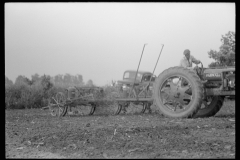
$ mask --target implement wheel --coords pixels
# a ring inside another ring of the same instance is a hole
[[[191,118],[197,113],[201,106],[203,97],[203,86],[199,78],[194,71],[186,68],[180,67],[171,67],[160,74],[157,79],[154,86],[154,98],[157,106],[159,107],[162,114],[168,117],[179,118]]]
[[[55,97],[51,97],[53,98],[49,101],[50,111],[50,112],[52,116],[56,116],[60,117],[65,115],[67,111],[67,106],[65,106],[66,101],[66,97],[65,97],[64,93],[60,92],[58,92]],[[55,106],[50,106],[53,105]]]

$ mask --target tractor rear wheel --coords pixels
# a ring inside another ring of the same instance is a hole
[[[198,112],[197,113],[194,117],[195,118],[201,118],[214,116],[221,108],[223,106],[224,98],[223,96],[208,96],[206,100],[207,101],[203,101],[202,105]]]
[[[154,87],[154,100],[157,106],[159,107],[162,114],[168,117],[179,118],[191,118],[197,113],[201,106],[203,97],[203,86],[200,79],[194,71],[186,68],[180,67],[171,67],[160,74],[156,80]]]

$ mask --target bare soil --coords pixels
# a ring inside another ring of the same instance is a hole
[[[235,101],[225,101],[221,110],[213,117],[207,118],[185,119],[178,119],[166,118],[160,115],[157,108],[153,108],[153,113],[147,113],[141,114],[132,112],[127,114],[113,115],[108,112],[109,108],[105,106],[99,107],[92,116],[68,116],[59,118],[51,116],[48,110],[33,109],[25,110],[5,110],[6,117],[5,126],[5,157],[8,158],[235,158]]]

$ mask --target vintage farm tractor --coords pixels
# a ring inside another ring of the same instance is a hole
[[[161,113],[168,117],[181,118],[204,117],[214,116],[222,107],[225,96],[235,96],[235,67],[217,68],[203,68],[202,62],[200,67],[196,66],[194,69],[190,69],[181,67],[172,67],[160,73],[158,77],[155,77],[154,72],[156,67],[164,45],[163,45],[153,72],[146,72],[138,71],[142,55],[140,59],[137,71],[131,71],[129,70],[124,72],[123,80],[118,81],[119,91],[120,98],[116,98],[116,103],[118,106],[117,114],[121,113],[122,108],[125,112],[130,104],[141,105],[143,106],[142,112],[144,112],[146,108],[154,104],[159,107]],[[143,55],[144,47],[142,53]]]
[[[71,87],[67,88],[65,93],[61,92],[57,93],[57,95],[50,100],[48,106],[43,108],[49,108],[52,115],[55,116],[64,116],[66,113],[71,114],[92,115],[94,113],[96,106],[103,105],[109,105],[117,108],[114,114],[119,114],[122,110],[126,112],[130,105],[142,106],[141,113],[144,113],[147,108],[151,112],[150,106],[155,105],[159,108],[161,113],[167,117],[180,118],[184,118],[207,117],[215,115],[221,108],[225,97],[228,96],[235,97],[235,67],[215,68],[204,68],[201,62],[200,68],[198,65],[193,69],[178,67],[172,67],[165,70],[156,77],[154,73],[164,45],[163,44],[153,72],[139,71],[139,67],[143,53],[146,44],[144,44],[140,60],[136,71],[130,70],[124,71],[123,80],[119,80],[117,84],[118,88],[118,92],[116,92],[110,96],[110,100],[104,96],[104,90],[99,87]]]

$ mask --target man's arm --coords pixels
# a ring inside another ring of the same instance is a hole
[[[192,60],[193,63],[198,64],[200,63],[200,60],[197,60],[195,57],[191,56]]]

